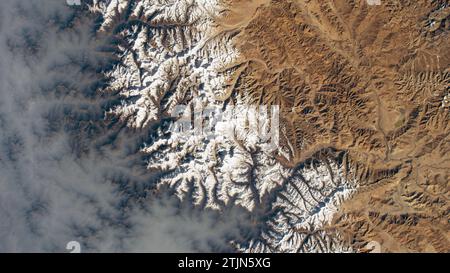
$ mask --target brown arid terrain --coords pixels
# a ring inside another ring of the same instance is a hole
[[[326,229],[338,232],[356,249],[363,250],[370,241],[380,242],[382,252],[450,252],[450,101],[450,13],[449,0],[381,0],[381,5],[370,5],[364,0],[232,0],[227,3],[230,8],[223,12],[218,35],[230,35],[241,53],[239,62],[230,68],[234,75],[222,100],[233,103],[233,94],[239,94],[252,104],[280,105],[282,122],[281,145],[287,156],[278,158],[287,166],[292,167],[314,158],[337,160],[345,166],[346,175],[352,175],[359,182],[359,189],[355,196],[345,202]]]

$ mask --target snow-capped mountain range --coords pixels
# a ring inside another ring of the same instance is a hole
[[[218,0],[94,0],[89,10],[104,17],[99,32],[114,33],[118,39],[117,50],[120,62],[104,75],[110,79],[108,87],[103,91],[119,93],[123,103],[109,110],[109,114],[116,115],[130,127],[140,129],[152,126],[156,129],[153,135],[143,146],[142,151],[148,155],[148,170],[162,173],[158,186],[171,188],[180,199],[188,199],[198,206],[219,210],[228,206],[241,206],[249,211],[264,211],[263,226],[258,237],[247,243],[234,246],[240,251],[262,252],[269,251],[293,252],[302,251],[352,251],[341,242],[338,234],[330,234],[320,229],[330,220],[342,201],[350,197],[358,186],[350,175],[345,175],[342,166],[335,162],[315,162],[296,168],[289,168],[282,165],[277,157],[283,154],[283,149],[269,150],[269,140],[262,141],[257,135],[249,133],[245,125],[252,121],[246,102],[238,94],[234,94],[229,82],[235,72],[233,65],[239,61],[240,55],[234,44],[232,34],[219,32],[216,21],[226,7]],[[181,114],[190,118],[193,112],[208,109],[226,110],[231,107],[241,106],[242,111],[228,119],[215,124],[215,135],[211,138],[201,132],[188,135],[173,130],[179,105],[185,106]]]

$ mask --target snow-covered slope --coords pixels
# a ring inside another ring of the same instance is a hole
[[[112,79],[110,89],[118,92],[125,98],[123,105],[111,110],[133,127],[141,128],[160,118],[164,114],[170,114],[176,105],[180,104],[189,96],[197,95],[202,102],[213,102],[215,95],[219,95],[222,91],[222,85],[228,74],[225,68],[237,58],[237,54],[226,35],[214,36],[214,19],[220,10],[216,1],[203,0],[177,1],[119,1],[96,1],[91,9],[103,13],[104,21],[100,30],[115,32],[120,39],[118,47],[118,54],[122,62],[106,75]]]

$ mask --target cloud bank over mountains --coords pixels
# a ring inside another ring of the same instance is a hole
[[[105,81],[100,72],[114,62],[114,57],[108,51],[111,40],[95,36],[95,18],[88,18],[80,7],[69,7],[64,0],[5,0],[0,2],[0,236],[0,252],[43,252],[65,251],[66,242],[76,240],[82,244],[82,251],[207,251],[228,249],[227,241],[242,238],[248,230],[248,216],[237,209],[231,209],[220,214],[197,209],[165,194],[154,195],[152,191],[157,175],[146,170],[145,158],[139,151],[149,131],[129,129],[116,119],[105,117],[105,111],[120,101],[113,95],[98,94],[97,90]]]

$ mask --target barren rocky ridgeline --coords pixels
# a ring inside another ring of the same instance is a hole
[[[323,230],[338,232],[356,249],[362,249],[370,240],[381,242],[382,251],[427,251],[450,252],[449,202],[450,192],[450,105],[445,98],[450,93],[450,7],[448,1],[382,0],[380,6],[370,6],[363,0],[305,0],[253,1],[227,1],[229,8],[222,13],[223,17],[219,23],[220,34],[233,33],[241,57],[233,68],[235,73],[229,83],[228,99],[232,104],[234,92],[240,94],[251,104],[281,105],[283,134],[280,140],[288,155],[277,158],[287,167],[298,166],[309,160],[327,158],[335,161],[338,154],[345,173],[351,172],[359,185],[357,193],[342,205],[330,224],[324,226]]]

